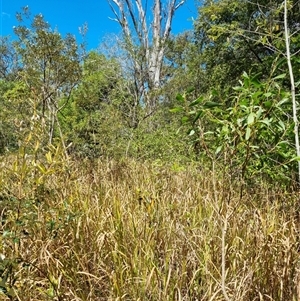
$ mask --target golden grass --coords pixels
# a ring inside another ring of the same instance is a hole
[[[239,199],[239,191],[210,172],[191,167],[181,171],[174,171],[169,167],[133,161],[71,161],[64,163],[55,154],[50,158],[49,153],[43,164],[25,156],[3,158],[0,176],[2,223],[0,241],[0,251],[3,256],[0,262],[0,300],[87,300],[91,301],[104,300],[179,300],[212,300],[299,300],[299,195],[283,193],[275,195],[266,188],[257,189]]]

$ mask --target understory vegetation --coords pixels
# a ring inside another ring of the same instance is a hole
[[[58,150],[53,150],[56,156],[51,157],[50,152],[38,162],[24,154],[3,159],[0,177],[2,217],[1,234],[1,278],[2,300],[296,300],[299,292],[299,205],[294,193],[289,193],[279,188],[262,184],[241,196],[237,185],[232,186],[227,177],[222,178],[216,173],[193,165],[177,171],[173,166],[127,160],[121,161],[107,160],[62,162]]]
[[[166,15],[172,21],[171,15],[160,9],[160,1],[154,0],[152,21],[154,41],[161,38],[160,43],[151,44],[151,35],[144,39],[139,17],[132,15],[137,36],[131,36],[130,23],[126,23],[122,33],[108,49],[105,42],[96,50],[88,50],[70,34],[64,37],[39,15],[31,16],[28,6],[17,14],[16,38],[1,37],[0,61],[0,300],[25,301],[134,301],[264,301],[300,300],[299,184],[300,168],[298,125],[300,62],[299,1],[256,1],[233,0],[205,1],[198,8],[198,15],[192,30],[173,36],[169,35],[161,36],[157,26]],[[132,6],[125,11],[128,1],[107,1],[127,17]],[[173,4],[179,12],[184,0]],[[84,39],[87,28],[80,28]],[[143,8],[139,6],[137,11],[143,16]],[[163,57],[155,61],[156,56],[162,53]]]

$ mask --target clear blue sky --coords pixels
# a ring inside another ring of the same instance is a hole
[[[109,17],[114,17],[106,0],[0,0],[1,10],[1,20],[0,35],[13,35],[13,26],[19,25],[15,17],[16,12],[20,12],[21,8],[28,5],[33,16],[34,15],[41,13],[45,20],[49,22],[52,28],[57,28],[62,35],[69,33],[79,36],[79,32],[78,28],[87,22],[89,30],[87,35],[88,49],[97,48],[104,36],[110,33],[120,33],[120,28],[116,22],[109,19]],[[196,18],[197,14],[197,10],[195,4],[195,0],[186,0],[186,3],[177,10],[174,19],[171,33],[176,34],[192,28],[192,18]]]

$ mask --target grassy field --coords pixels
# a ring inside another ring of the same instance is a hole
[[[240,187],[210,171],[193,166],[182,168],[174,168],[156,163],[141,163],[129,160],[118,162],[101,160],[94,162],[75,160],[64,161],[58,152],[49,152],[42,161],[24,154],[2,158],[0,175],[1,221],[0,300],[79,300],[142,300],[165,301],[176,300],[195,301],[232,300],[236,301],[269,300],[299,300],[299,195],[263,185],[246,190],[240,198]]]

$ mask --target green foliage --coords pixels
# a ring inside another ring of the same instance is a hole
[[[24,79],[31,89],[34,89],[37,95],[51,98],[54,93],[59,89],[61,93],[68,95],[71,89],[76,85],[80,75],[78,46],[74,37],[68,34],[63,40],[59,32],[53,31],[48,23],[44,20],[42,15],[35,15],[29,27],[22,25],[17,26],[14,30],[19,40],[15,44],[18,53],[21,57],[22,65],[22,74]],[[24,20],[22,18],[20,22]]]
[[[294,165],[289,162],[294,158],[293,135],[293,123],[291,117],[291,102],[289,93],[281,89],[278,81],[281,77],[278,76],[266,82],[261,82],[256,78],[244,74],[243,82],[240,87],[235,87],[237,94],[233,95],[235,101],[234,106],[230,107],[224,112],[219,112],[215,115],[218,126],[216,130],[217,134],[218,147],[216,153],[221,152],[222,148],[230,159],[230,164],[233,168],[241,171],[243,178],[257,177],[258,173],[262,175],[266,175],[273,180],[282,180],[291,178],[290,168]]]
[[[55,130],[60,134],[60,127],[57,116],[59,112],[69,99],[71,91],[78,83],[81,73],[79,48],[74,37],[71,35],[62,38],[59,32],[51,29],[50,25],[46,22],[41,14],[34,16],[32,20],[28,8],[24,8],[22,13],[18,13],[17,17],[20,24],[14,30],[18,40],[13,44],[21,61],[22,68],[18,76],[30,91],[29,98],[22,100],[30,106],[30,101],[34,103],[32,110],[37,110],[44,119],[45,127],[45,135],[51,145],[55,134]],[[26,21],[31,21],[27,28]]]
[[[204,5],[199,8],[199,15],[195,23],[194,34],[195,32],[194,45],[200,55],[200,69],[202,69],[201,79],[202,91],[198,94],[203,93],[207,93],[212,87],[222,93],[231,93],[231,87],[237,85],[240,78],[244,72],[255,74],[260,73],[268,78],[268,72],[265,70],[271,70],[274,61],[285,55],[285,45],[283,37],[283,26],[282,1],[275,0],[254,2],[239,0],[220,0],[218,1],[205,1]],[[292,40],[292,48],[299,49],[296,45],[299,35],[295,29],[300,18],[299,11],[296,4],[291,7],[290,11],[289,26],[293,33]],[[286,64],[280,69],[278,74],[284,73],[287,69]]]
[[[2,80],[6,80],[10,81],[16,78],[18,67],[20,67],[18,63],[18,57],[16,51],[11,42],[9,38],[1,35],[0,40],[0,79]]]
[[[25,84],[21,81],[14,81],[0,80],[0,121],[0,154],[9,151],[15,151],[18,147],[18,141],[22,139],[24,131],[29,124],[28,116],[30,116],[30,108],[29,104],[24,102],[24,101],[30,94],[28,89]]]
[[[256,180],[263,176],[275,181],[282,180],[289,184],[294,166],[294,141],[290,94],[281,88],[280,81],[284,80],[286,76],[282,74],[266,81],[260,81],[258,76],[252,77],[245,73],[239,87],[234,87],[234,93],[224,102],[216,92],[206,101],[202,96],[193,101],[187,101],[187,95],[178,95],[177,100],[184,104],[173,109],[172,112],[183,112],[182,122],[187,125],[189,134],[194,144],[201,145],[201,151],[214,160],[222,162],[221,166],[227,166],[229,174],[238,176],[238,178]]]
[[[79,85],[74,90],[69,102],[64,107],[59,118],[68,144],[72,142],[72,148],[74,152],[82,156],[95,157],[104,156],[108,156],[112,154],[119,155],[125,148],[128,138],[126,131],[126,122],[120,108],[122,103],[122,95],[120,87],[122,80],[120,76],[120,67],[116,61],[107,59],[105,56],[96,52],[90,52],[84,61],[82,79]],[[66,102],[63,98],[61,102]]]
[[[141,122],[138,128],[133,131],[131,138],[128,142],[128,148],[127,152],[129,156],[141,160],[158,160],[166,164],[170,163],[174,164],[179,163],[185,163],[194,160],[194,154],[190,147],[186,141],[187,139],[184,133],[178,131],[178,122],[174,116],[167,112],[167,108],[162,107],[157,110],[156,114]]]
[[[260,8],[270,18],[265,22],[249,1],[206,1],[198,20],[194,40],[188,33],[170,40],[163,74],[169,83],[151,95],[159,100],[155,112],[149,113],[133,93],[134,85],[117,59],[110,59],[97,52],[90,52],[82,62],[74,39],[70,36],[62,39],[57,31],[53,31],[40,15],[35,17],[29,28],[20,25],[16,30],[20,41],[12,46],[7,42],[0,51],[0,152],[0,299],[7,300],[201,300],[260,300],[266,298],[276,301],[298,299],[295,284],[299,282],[298,195],[289,186],[295,163],[293,126],[290,98],[284,58],[266,50],[264,40],[250,45],[258,53],[261,63],[246,42],[239,38],[238,28],[250,20],[265,29],[277,15],[263,1]],[[15,50],[21,62],[19,71],[10,64]],[[291,39],[293,50],[297,51],[299,37],[296,33]],[[18,17],[20,22],[28,20],[29,12],[26,8]],[[281,47],[280,33],[276,33],[277,47]],[[293,56],[293,67],[298,68],[299,60]],[[254,13],[254,22],[249,16]]]

